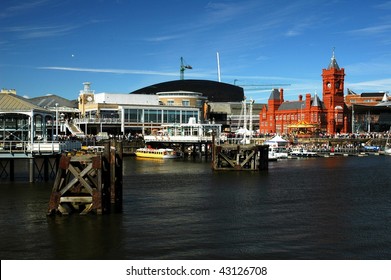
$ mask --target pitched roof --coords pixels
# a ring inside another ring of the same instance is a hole
[[[43,108],[33,104],[28,101],[29,100],[14,94],[3,93],[1,94],[0,95],[0,111],[5,112],[23,112],[35,110],[44,111],[47,111],[43,109]]]
[[[38,106],[45,108],[55,107],[56,105],[55,104],[57,103],[59,108],[60,107],[77,108],[78,106],[77,100],[69,100],[59,96],[55,95],[45,95],[47,96],[42,96],[29,99],[27,100],[30,102]]]
[[[305,101],[288,101],[283,103],[279,106],[278,111],[288,110],[292,110],[296,109],[300,110],[302,107],[304,110],[305,106]]]
[[[270,95],[269,100],[280,100],[280,93],[278,89],[273,89]]]
[[[298,110],[305,109],[306,101],[304,100],[302,101],[287,101],[281,104],[278,109],[279,111],[290,110]],[[319,107],[324,108],[324,104],[319,98],[315,92],[315,96],[312,98],[312,102],[311,107]]]

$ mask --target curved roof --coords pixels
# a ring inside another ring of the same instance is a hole
[[[195,80],[187,79],[185,80],[177,80],[160,83],[156,84],[146,87],[140,89],[132,92],[129,94],[155,94],[159,92],[176,91],[182,90],[183,91],[190,91],[199,92],[203,94],[203,96],[207,97],[208,101],[215,102],[239,102],[243,101],[244,97],[244,93],[243,88],[235,85],[219,82],[208,80]]]

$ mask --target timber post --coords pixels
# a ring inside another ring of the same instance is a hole
[[[257,148],[258,148],[259,160],[259,170],[268,170],[268,164],[269,160],[268,155],[269,149],[269,145],[258,145]]]
[[[122,211],[122,160],[116,160],[114,159],[122,157],[122,142],[111,144],[113,143],[107,142],[103,153],[67,155],[63,154],[60,159],[58,169],[52,190],[49,203],[48,215],[57,214],[67,215],[76,212],[82,215],[92,212],[99,214],[110,213],[113,205],[115,211]]]
[[[217,145],[213,142],[212,153],[212,170],[246,170],[250,171],[263,170],[268,170],[268,145],[245,145],[227,144]]]

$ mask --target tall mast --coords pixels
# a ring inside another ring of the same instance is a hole
[[[221,82],[221,76],[220,69],[220,65],[219,52],[217,52],[217,70],[218,78],[218,82]]]

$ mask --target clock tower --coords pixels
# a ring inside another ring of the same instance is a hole
[[[79,103],[78,107],[81,114],[82,115],[84,116],[86,112],[86,109],[91,106],[94,101],[94,91],[90,89],[91,82],[84,82],[83,85],[84,85],[84,89],[79,91],[81,92],[79,94],[79,100],[78,98]]]
[[[322,70],[323,88],[323,100],[327,116],[327,133],[332,134],[339,132],[344,132],[347,124],[343,123],[346,122],[344,111],[345,106],[344,101],[344,68],[340,68],[336,60],[334,50],[328,68]]]

